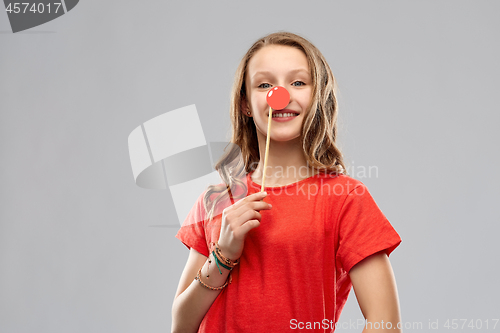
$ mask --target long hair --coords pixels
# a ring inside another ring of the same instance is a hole
[[[301,130],[302,145],[308,164],[320,173],[344,174],[348,175],[343,160],[343,156],[336,144],[338,106],[336,92],[336,81],[328,64],[321,52],[310,42],[301,36],[288,32],[276,32],[261,38],[254,43],[243,57],[236,72],[231,94],[230,114],[232,127],[232,138],[228,149],[214,166],[225,183],[221,185],[210,185],[204,195],[204,205],[209,221],[213,218],[217,204],[228,198],[244,197],[247,192],[246,184],[242,177],[256,168],[260,159],[256,127],[253,121],[241,112],[242,99],[246,99],[246,91],[245,80],[249,61],[256,52],[268,45],[280,45],[293,47],[299,49],[306,55],[312,78],[312,84],[313,88],[310,108],[303,122]],[[230,192],[239,186],[244,188],[243,194],[238,196]],[[218,192],[215,198],[210,197]],[[238,157],[240,150],[242,159]]]

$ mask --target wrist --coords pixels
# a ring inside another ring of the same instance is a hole
[[[215,247],[214,248],[214,252],[218,246],[219,252],[220,253],[226,258],[231,260],[232,261],[236,261],[239,259],[240,255],[240,254],[230,251],[229,248],[223,245],[221,245],[217,243],[213,244],[217,246]]]
[[[232,256],[226,252],[226,254],[226,256],[223,252],[219,245],[217,241],[216,243],[215,241],[213,251],[216,256],[220,261],[221,262],[230,267],[230,269],[234,268],[239,262],[239,256]],[[227,255],[231,256],[228,259]],[[237,258],[235,259],[230,259],[232,258]]]

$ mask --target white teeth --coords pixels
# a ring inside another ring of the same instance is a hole
[[[297,114],[293,113],[276,113],[272,114],[273,119],[275,117],[288,117],[297,116]]]

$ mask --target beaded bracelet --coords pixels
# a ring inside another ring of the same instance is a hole
[[[232,282],[232,279],[230,274],[229,273],[229,278],[222,286],[218,287],[212,287],[204,283],[201,279],[201,268],[200,268],[196,277],[195,276],[195,280],[198,280],[202,286],[211,290],[221,290],[227,286],[228,284]]]
[[[231,268],[235,266],[239,263],[239,259],[235,260],[234,261],[225,257],[222,253],[220,248],[217,241],[216,243],[215,241],[215,253],[220,261],[225,263],[227,266],[231,267]]]
[[[222,270],[221,272],[220,266],[224,267],[225,268],[230,271],[234,268],[232,267],[227,266],[222,263],[220,258],[218,257],[217,256],[213,250],[212,253],[211,253],[214,258],[216,264],[220,274],[222,275]],[[209,256],[208,261],[207,276],[206,274],[207,279],[209,279],[209,275],[210,265],[212,261]]]
[[[234,266],[232,267],[230,267],[224,264],[216,254],[215,251],[212,251],[212,254],[214,258],[217,265],[218,267],[219,265],[221,266],[228,270],[232,270]],[[219,271],[221,275],[222,273],[219,267]]]
[[[220,266],[221,266],[230,271],[232,271],[233,267],[230,267],[221,262],[222,258],[221,260],[216,254],[212,249],[212,253],[211,253],[214,258],[216,264],[220,274],[222,275],[222,270],[221,272]],[[209,256],[208,261],[207,275],[206,276],[208,280],[209,278],[209,273],[210,265],[212,261]]]
[[[230,272],[231,274],[232,269],[239,263],[239,260],[234,261],[227,258],[223,256],[217,242],[211,242],[212,245],[212,250],[214,246],[215,246],[215,250],[214,251],[213,249],[211,253],[214,258],[216,264],[218,268],[220,274],[222,275],[222,270],[221,272],[220,266],[224,267],[225,268],[230,271],[229,276],[229,283],[231,283],[232,278]],[[209,273],[210,265],[212,261],[209,256],[208,261],[208,265],[206,278],[209,279]],[[205,286],[201,280],[199,280],[200,282],[201,283]],[[221,289],[224,287],[226,286],[222,286]],[[201,267],[200,270],[199,275],[201,271]],[[216,290],[220,290],[218,289],[213,289]],[[208,285],[207,288],[209,287]]]

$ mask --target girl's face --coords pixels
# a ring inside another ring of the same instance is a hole
[[[267,135],[269,107],[265,96],[271,87],[282,86],[286,88],[290,94],[290,102],[284,110],[294,111],[299,114],[292,119],[284,122],[273,120],[271,127],[271,139],[277,141],[287,141],[300,137],[302,123],[311,101],[312,89],[312,81],[307,59],[302,51],[293,47],[278,45],[270,45],[264,47],[255,53],[248,63],[245,83],[247,100],[242,100],[242,111],[244,116],[248,116],[247,111],[251,112],[258,134],[264,137]]]

